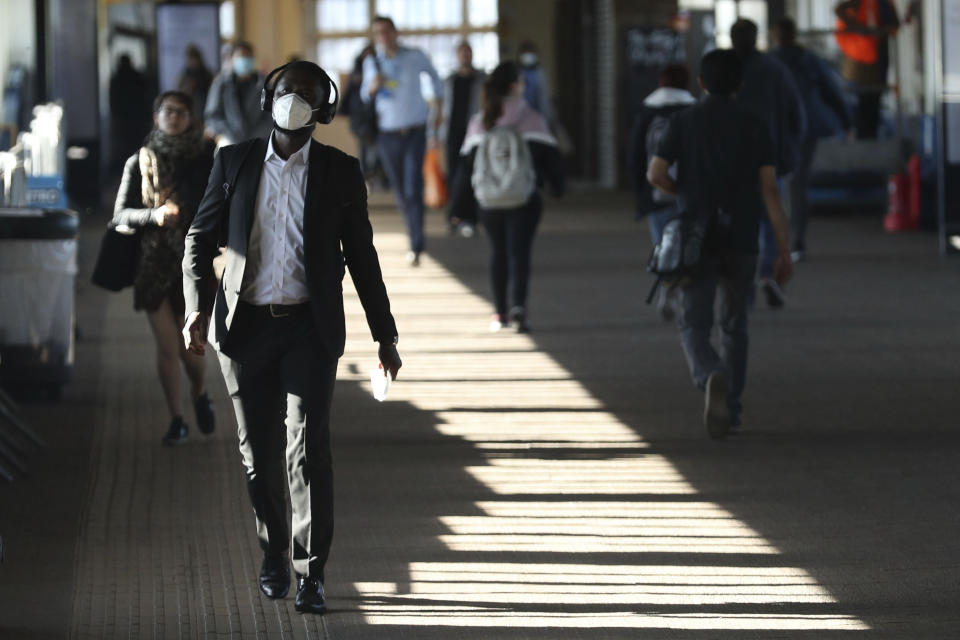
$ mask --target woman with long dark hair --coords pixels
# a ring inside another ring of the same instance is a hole
[[[146,311],[156,342],[157,365],[161,386],[172,418],[163,444],[180,444],[188,438],[188,428],[183,418],[180,369],[182,363],[189,380],[197,424],[202,432],[211,433],[214,428],[213,406],[205,390],[203,357],[186,351],[179,329],[184,325],[184,304],[181,267],[184,251],[184,238],[203,195],[213,160],[213,145],[204,141],[200,127],[192,115],[193,101],[186,93],[170,90],[158,96],[154,103],[154,127],[139,150],[126,161],[114,211],[114,224],[139,229],[141,237],[141,255],[134,283],[134,309]]]
[[[505,62],[497,66],[484,83],[482,110],[471,119],[461,153],[465,161],[463,170],[472,180],[460,182],[465,186],[455,197],[476,197],[479,205],[480,218],[491,244],[490,271],[495,311],[490,327],[493,332],[509,325],[519,332],[529,332],[527,301],[533,239],[544,207],[539,190],[546,182],[555,196],[563,195],[564,183],[560,154],[545,118],[525,102],[519,68],[514,62]]]

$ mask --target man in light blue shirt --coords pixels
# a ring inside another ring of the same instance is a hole
[[[365,103],[374,102],[378,120],[377,151],[394,192],[398,206],[403,213],[410,240],[410,251],[406,258],[411,265],[417,266],[424,247],[423,221],[424,212],[422,171],[428,132],[433,145],[442,113],[439,107],[439,98],[443,93],[442,82],[427,55],[421,50],[403,46],[398,43],[398,33],[390,17],[376,16],[371,26],[377,54],[364,60],[361,98]],[[427,73],[432,83],[434,96],[428,104],[422,93],[421,76]]]

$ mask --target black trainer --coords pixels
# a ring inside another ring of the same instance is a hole
[[[730,429],[731,421],[727,398],[728,390],[728,381],[726,375],[721,372],[714,372],[709,376],[706,386],[705,394],[704,423],[711,438],[716,439],[724,438]]]
[[[510,310],[509,319],[511,325],[517,333],[529,333],[531,329],[527,321],[525,308],[521,306],[515,306]]]
[[[200,431],[205,434],[212,434],[215,428],[215,415],[212,401],[211,401],[206,392],[197,398],[194,405],[197,424]]]
[[[310,577],[300,577],[298,580],[298,589],[295,601],[295,608],[297,612],[305,613],[324,614],[327,610],[322,582],[318,578]]]
[[[188,439],[188,427],[181,417],[172,418],[167,434],[162,438],[162,443],[169,446],[183,444]]]

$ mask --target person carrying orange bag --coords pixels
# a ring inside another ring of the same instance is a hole
[[[423,168],[424,186],[424,202],[427,207],[437,209],[445,207],[448,201],[448,191],[445,177],[440,163],[439,150],[435,148],[431,148],[426,151]]]

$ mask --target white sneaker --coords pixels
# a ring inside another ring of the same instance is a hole
[[[501,331],[504,327],[508,326],[508,321],[506,317],[498,314],[493,314],[489,327],[490,332],[495,333]]]
[[[409,266],[416,267],[420,266],[420,252],[408,251],[405,257],[405,261]]]

